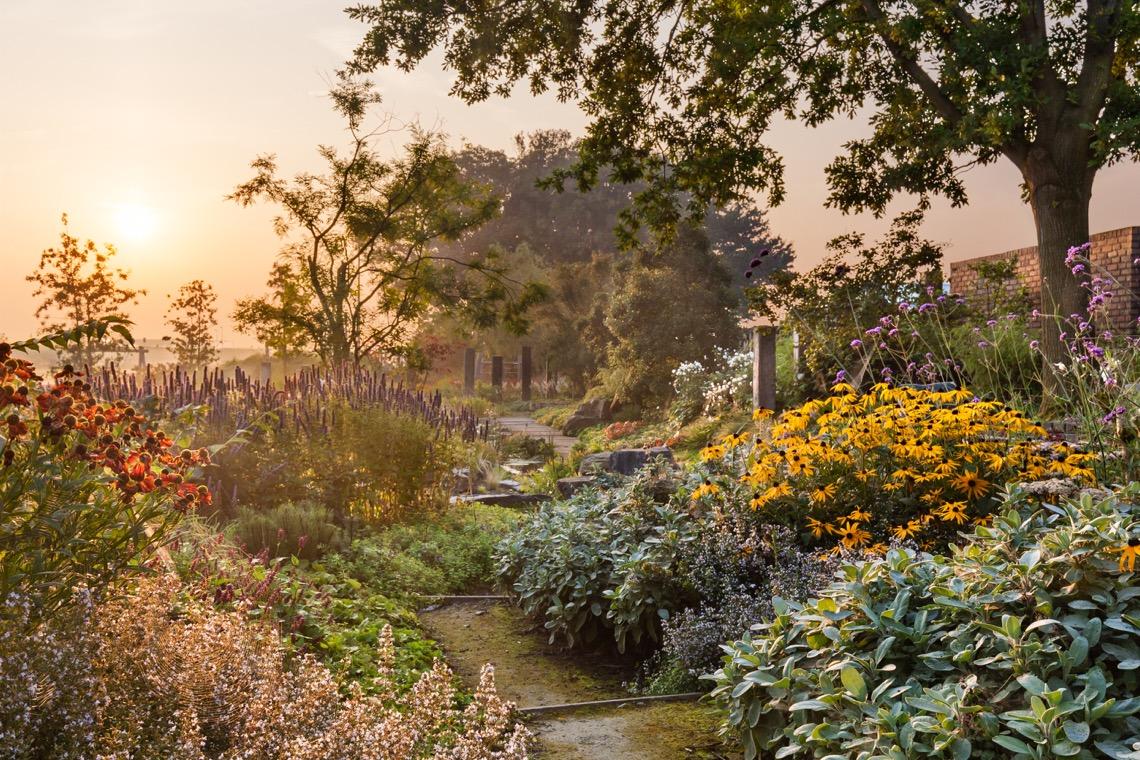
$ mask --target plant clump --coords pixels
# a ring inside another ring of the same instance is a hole
[[[844,562],[837,581],[805,603],[775,601],[775,617],[726,647],[723,667],[710,677],[717,684],[712,696],[726,709],[726,728],[741,735],[746,757],[977,758],[1135,757],[1139,741],[1140,610],[1134,572],[1140,526],[1133,503],[1138,491],[1134,488],[1099,500],[1090,493],[1058,505],[1034,503],[1017,487],[990,525],[978,525],[965,545],[942,557],[896,547],[883,557]]]

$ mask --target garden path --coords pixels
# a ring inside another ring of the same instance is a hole
[[[505,434],[523,434],[533,438],[548,440],[553,444],[556,453],[564,457],[570,454],[572,448],[579,440],[575,437],[563,435],[558,429],[539,423],[530,417],[514,416],[494,418],[494,422]]]
[[[626,667],[598,655],[559,652],[547,645],[545,636],[535,630],[515,607],[488,601],[453,603],[420,612],[420,618],[442,646],[454,671],[472,688],[477,682],[483,662],[493,663],[499,693],[522,708],[626,697],[630,696],[621,679],[631,675]],[[709,707],[691,702],[653,702],[616,707],[608,706],[531,716],[528,724],[537,737],[536,758],[558,760],[669,760],[673,758],[697,758],[708,760],[727,757],[716,736],[717,714]]]

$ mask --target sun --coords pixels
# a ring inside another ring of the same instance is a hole
[[[156,213],[151,207],[136,203],[120,203],[115,208],[114,218],[119,234],[129,240],[138,242],[150,238],[157,228],[158,220]]]

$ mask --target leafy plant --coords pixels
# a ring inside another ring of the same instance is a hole
[[[94,397],[84,376],[67,365],[48,387],[29,362],[13,357],[11,345],[0,343],[0,516],[0,600],[17,599],[43,615],[73,601],[78,591],[99,595],[113,583],[134,572],[140,572],[184,513],[210,501],[210,490],[197,482],[211,457],[206,450],[192,451],[177,444],[163,427],[152,422],[124,401],[106,402]],[[117,320],[76,328],[87,336],[126,328]],[[72,333],[40,339],[37,344],[68,345]],[[32,343],[16,344],[19,350]]]
[[[337,547],[340,531],[332,521],[332,515],[327,508],[310,502],[287,502],[267,509],[259,509],[243,506],[238,508],[236,517],[229,527],[237,542],[252,554],[257,554],[264,550],[268,551],[270,556],[295,556],[307,559],[316,559]]]
[[[681,606],[684,580],[678,573],[678,548],[693,539],[695,524],[677,500],[658,502],[662,473],[647,469],[629,483],[611,490],[586,489],[565,501],[545,504],[501,543],[496,551],[500,578],[518,594],[520,607],[528,614],[542,620],[552,642],[572,647],[597,641],[606,633],[612,635],[620,651],[659,640],[661,622]],[[665,487],[666,498],[672,491],[672,485]]]
[[[966,544],[942,558],[895,547],[882,558],[842,563],[840,579],[804,604],[776,600],[776,617],[727,647],[723,667],[710,677],[717,684],[713,696],[726,711],[726,728],[741,735],[746,757],[914,757],[1043,759],[1066,757],[1133,758],[1140,739],[1138,669],[1140,665],[1140,610],[1134,572],[1140,526],[1132,501],[1139,493],[1134,485],[1119,495],[1089,494],[1059,505],[1032,503],[1015,487],[991,526],[978,526]]]

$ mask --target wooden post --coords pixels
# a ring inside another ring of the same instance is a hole
[[[147,349],[141,343],[138,348],[138,368],[141,370],[146,368],[146,359]]]
[[[530,346],[522,346],[520,358],[520,379],[521,397],[523,401],[531,401],[532,364],[532,350]]]
[[[491,383],[497,396],[502,394],[504,365],[502,356],[492,356]]]
[[[753,353],[753,378],[752,399],[754,408],[775,409],[776,399],[776,326],[761,326],[753,327],[752,343]]]
[[[476,352],[474,348],[466,348],[464,354],[464,394],[468,396],[474,395],[476,378]]]

